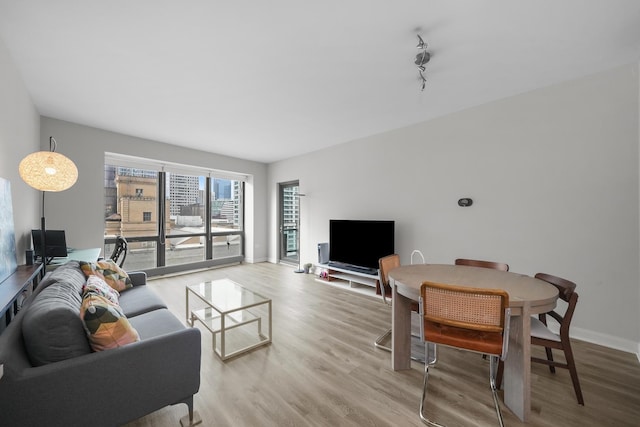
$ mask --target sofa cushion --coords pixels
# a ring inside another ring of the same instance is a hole
[[[175,317],[167,308],[155,310],[129,319],[131,323],[134,326],[143,340],[179,331],[186,329],[186,326]]]
[[[138,285],[121,293],[119,299],[119,304],[121,307],[124,314],[129,318],[136,316],[143,313],[167,307],[166,305],[154,291],[145,285]]]
[[[81,293],[85,278],[76,263],[71,266],[63,265],[48,275],[41,285],[43,288],[26,307],[22,324],[22,333],[25,345],[31,364],[37,366],[72,358],[91,352],[82,321],[79,317],[80,308],[82,301]]]
[[[91,275],[96,275],[102,278],[110,286],[119,292],[132,287],[133,285],[127,273],[122,269],[112,260],[102,260],[94,263],[84,262],[80,262],[80,266],[87,278]]]
[[[131,325],[118,306],[102,296],[91,293],[87,293],[84,298],[80,312],[80,318],[83,319],[91,347],[95,351],[100,351],[108,349],[120,347],[140,340],[138,333]]]

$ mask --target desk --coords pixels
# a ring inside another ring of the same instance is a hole
[[[101,252],[101,248],[89,248],[87,249],[76,249],[68,253],[68,257],[57,257],[52,260],[47,266],[47,270],[54,269],[59,266],[73,260],[77,261],[92,262],[96,262],[99,257]]]
[[[18,297],[25,291],[32,292],[39,282],[42,276],[42,264],[36,264],[32,265],[21,265],[17,267],[16,271],[0,284],[0,313],[5,313],[5,326],[7,326],[12,319],[17,313],[19,309]],[[31,285],[31,289],[27,288]]]
[[[398,267],[390,271],[389,275],[393,289],[392,320],[392,368],[396,370],[411,369],[410,349],[411,315],[410,302],[419,300],[420,288],[423,281],[429,281],[481,288],[494,288],[506,290],[510,298],[511,315],[509,345],[503,380],[505,405],[522,421],[527,421],[530,415],[531,405],[530,374],[531,366],[530,323],[529,316],[554,310],[558,296],[557,288],[546,282],[521,274],[476,267],[432,264],[419,264]]]

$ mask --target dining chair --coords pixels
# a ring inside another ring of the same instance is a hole
[[[555,367],[561,367],[569,370],[577,400],[580,405],[584,405],[584,401],[575,364],[575,360],[571,346],[569,332],[571,322],[577,303],[578,295],[575,291],[576,287],[575,283],[559,277],[544,273],[537,273],[534,277],[558,287],[559,297],[568,304],[562,316],[556,310],[541,314],[531,317],[531,344],[545,347],[546,359],[532,357],[530,361],[548,365],[551,373],[555,373]],[[547,316],[553,318],[559,325],[559,333],[554,332],[547,326]],[[563,350],[565,362],[554,360],[552,349]],[[498,368],[497,381],[498,387],[500,387],[504,368],[502,364]]]
[[[462,265],[493,269],[503,271],[509,271],[509,265],[505,263],[496,262],[470,259],[464,259],[460,258],[455,260],[455,265]]]
[[[392,300],[392,289],[389,280],[389,271],[401,265],[400,258],[398,254],[392,254],[379,259],[379,282],[380,290],[384,303],[391,306]],[[392,351],[390,345],[384,344],[392,338],[392,329],[390,328],[377,337],[374,343],[375,347],[379,348],[386,351]],[[413,301],[411,303],[411,311],[419,314],[419,307],[417,302]],[[425,359],[424,358],[412,355],[412,360],[424,363]],[[432,358],[429,363],[435,363],[436,359],[435,349],[434,349]]]
[[[379,259],[379,289],[385,304],[391,305],[392,289],[389,282],[389,271],[401,265],[399,254],[392,254]],[[392,329],[390,328],[384,332],[384,333],[377,337],[374,343],[376,347],[386,351],[391,351],[391,347],[385,344],[391,337]],[[418,311],[417,303],[412,304],[412,311]]]
[[[417,260],[418,257],[420,260],[422,265],[426,263],[425,257],[421,251],[416,249],[412,251],[410,259],[411,259],[411,263],[412,265],[417,263],[418,262],[414,262],[414,256]]]
[[[128,245],[127,241],[124,237],[119,235],[116,239],[116,243],[113,251],[110,257],[110,259],[114,261],[119,267],[123,267],[127,254],[128,249]]]
[[[501,410],[498,400],[496,384],[496,373],[499,360],[504,360],[507,354],[510,316],[509,297],[506,291],[499,289],[482,289],[424,281],[421,286],[420,300],[421,334],[426,346],[430,343],[490,355],[489,382],[493,397],[496,412],[500,426],[504,426]],[[420,406],[420,419],[427,425],[440,427],[440,424],[428,419],[425,413],[425,401],[427,393],[430,364],[425,364],[422,398]]]

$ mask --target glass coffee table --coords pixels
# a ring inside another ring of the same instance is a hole
[[[272,329],[272,301],[228,279],[222,279],[186,286],[186,312],[187,322],[193,327],[196,320],[200,321],[212,334],[213,350],[223,361],[263,345],[271,343]],[[266,331],[263,330],[263,320],[266,324]]]

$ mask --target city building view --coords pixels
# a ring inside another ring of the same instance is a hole
[[[160,176],[163,172],[111,165],[105,165],[104,189],[105,193],[105,255],[111,254],[114,238],[120,234],[128,240],[127,269],[142,269],[158,267],[158,241],[164,241],[164,266],[204,261],[206,253],[206,223],[208,210],[212,236],[213,259],[242,255],[242,182],[228,179],[211,178],[210,207],[206,206],[206,176],[165,173],[165,199],[162,206],[158,201]],[[165,217],[159,218],[163,209]]]
[[[284,247],[282,254],[283,258],[289,258],[297,261],[298,254],[299,212],[299,204],[298,185],[293,186],[286,186],[282,188],[282,218],[283,236],[282,243]]]

